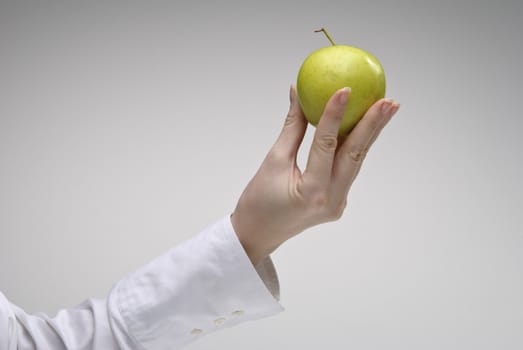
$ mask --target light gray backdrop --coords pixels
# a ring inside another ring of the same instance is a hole
[[[59,308],[74,306],[89,297],[103,297],[121,277],[230,212],[280,130],[288,105],[288,86],[294,82],[302,60],[312,51],[330,43],[312,30],[325,25],[337,42],[365,48],[381,59],[388,79],[387,94],[403,105],[371,151],[351,193],[349,208],[341,221],[312,229],[284,245],[273,256],[281,278],[283,314],[210,335],[188,349],[492,349],[519,350],[523,348],[523,293],[522,160],[522,1],[221,1],[0,1],[0,289],[14,302],[30,312],[43,311],[53,316]],[[303,150],[311,144],[309,131]]]

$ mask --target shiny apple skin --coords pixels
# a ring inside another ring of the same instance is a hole
[[[368,109],[377,101],[385,96],[386,83],[384,71],[381,64],[376,57],[368,52],[358,48],[345,45],[335,45],[319,49],[311,53],[304,61],[299,71],[297,81],[297,90],[301,107],[307,119],[311,124],[317,126],[327,102],[334,92],[344,87],[351,87],[351,92],[348,104],[339,129],[339,135],[347,135],[363,116]]]

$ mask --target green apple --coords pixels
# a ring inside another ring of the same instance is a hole
[[[373,104],[385,96],[385,76],[382,66],[376,57],[362,49],[345,45],[336,45],[323,27],[315,32],[323,31],[333,46],[321,48],[311,53],[305,60],[300,68],[297,80],[297,90],[301,107],[307,120],[312,124],[316,126],[330,97],[339,89],[350,86],[351,92],[348,104],[341,123],[339,135],[347,135]]]

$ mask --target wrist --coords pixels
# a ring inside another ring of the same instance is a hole
[[[242,221],[240,216],[233,212],[230,217],[230,218],[233,229],[237,236],[245,252],[251,261],[254,267],[255,266],[271,254],[278,246],[272,248],[262,242],[262,234],[257,233],[255,227],[248,225]]]

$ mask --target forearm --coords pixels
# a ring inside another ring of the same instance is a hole
[[[42,314],[31,315],[9,302],[0,293],[0,349],[40,349],[67,350],[71,349],[134,350],[178,349],[206,334],[250,320],[268,316],[280,312],[278,280],[270,259],[265,259],[255,268],[251,263],[232,228],[229,218],[224,218],[187,241],[173,248],[115,284],[107,298],[103,299],[89,299],[75,308],[61,310],[54,318]]]

